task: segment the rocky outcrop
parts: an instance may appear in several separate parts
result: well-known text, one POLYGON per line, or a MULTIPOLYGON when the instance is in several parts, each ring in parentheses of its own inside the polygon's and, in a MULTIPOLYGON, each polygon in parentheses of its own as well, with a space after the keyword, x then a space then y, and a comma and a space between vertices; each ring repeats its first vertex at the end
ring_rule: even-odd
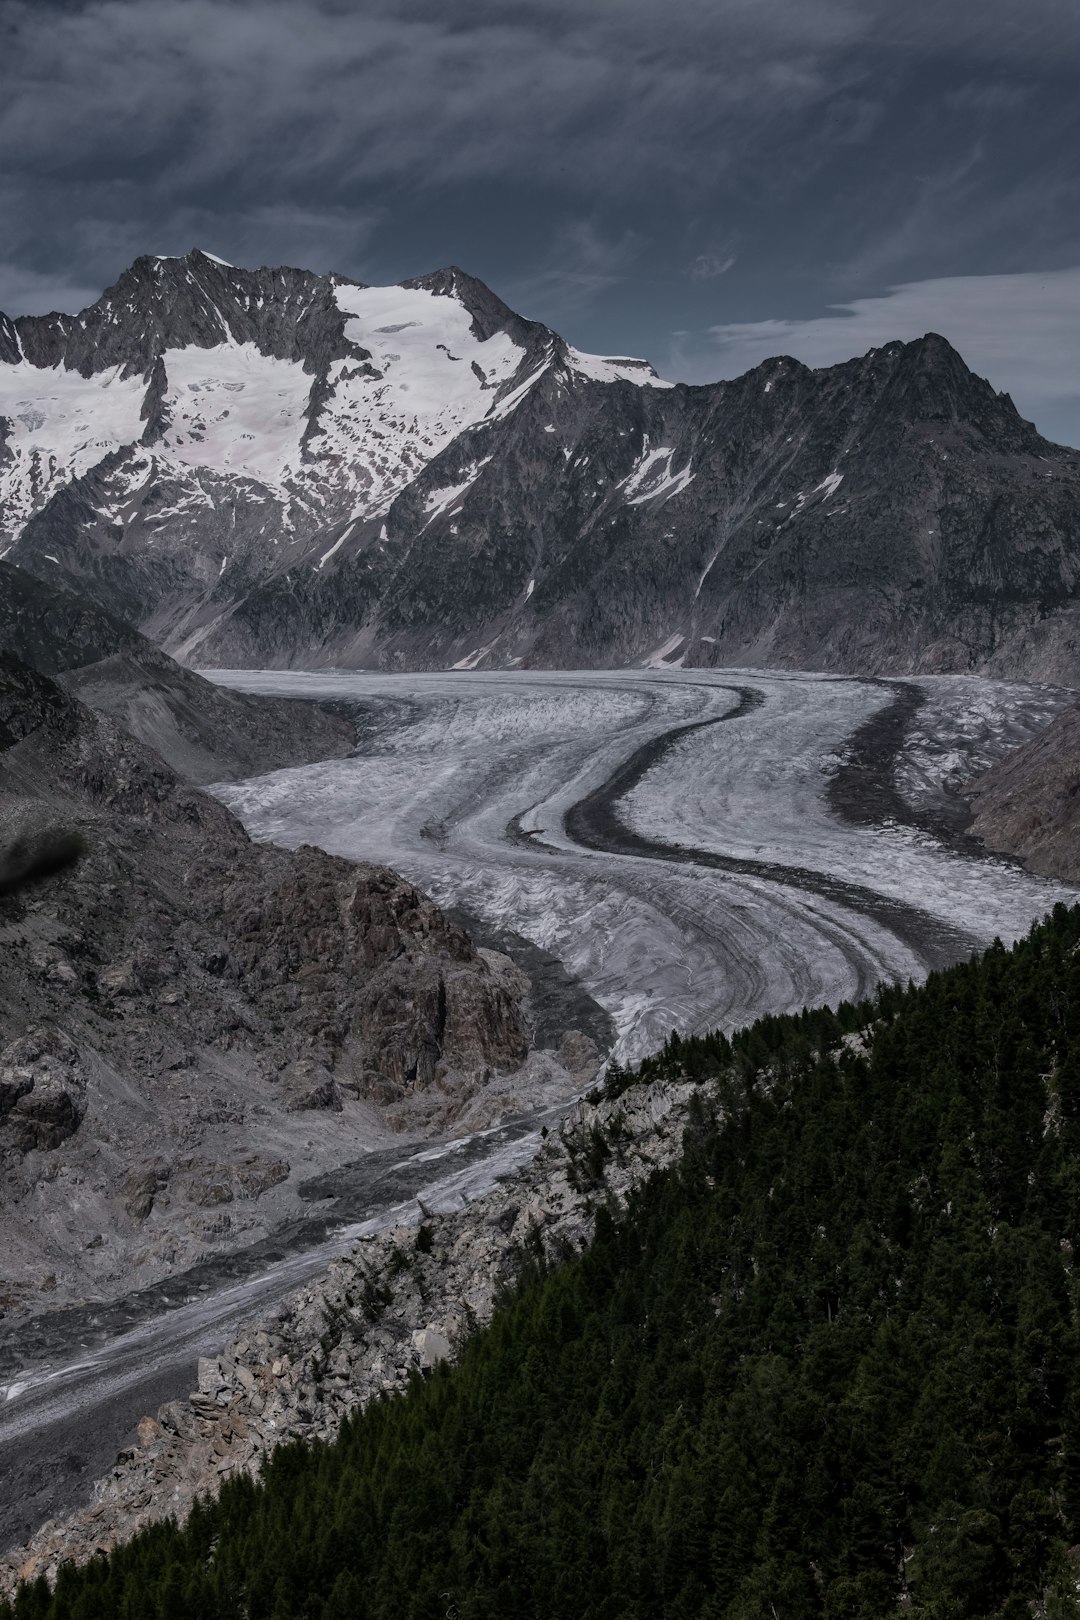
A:
POLYGON ((971 829, 991 850, 1018 856, 1032 871, 1073 881, 1080 880, 1080 706, 1065 710, 1029 743, 1004 757, 967 787, 975 814, 971 829))
POLYGON ((92 1506, 66 1520, 45 1525, 27 1546, 10 1551, 0 1563, 0 1591, 10 1592, 19 1578, 53 1577, 61 1560, 84 1561, 167 1514, 185 1515, 198 1495, 216 1490, 222 1480, 238 1472, 254 1473, 268 1450, 288 1439, 333 1440, 342 1419, 374 1398, 403 1389, 412 1375, 455 1355, 469 1333, 489 1321, 501 1290, 512 1285, 524 1261, 540 1252, 555 1261, 588 1243, 600 1204, 617 1211, 635 1185, 680 1154, 695 1086, 657 1082, 632 1087, 616 1099, 595 1098, 577 1104, 524 1170, 454 1216, 417 1210, 417 1222, 370 1235, 314 1285, 306 1287, 216 1356, 199 1359, 197 1386, 186 1401, 172 1402, 144 1419, 111 1473, 98 1484, 92 1506))
POLYGON ((417 889, 386 869, 349 863, 309 847, 292 852, 254 845, 224 806, 187 786, 163 760, 45 677, 9 661, 0 663, 0 825, 11 834, 3 863, 10 880, 0 897, 0 1197, 6 1242, 0 1262, 1 1309, 28 1309, 46 1278, 54 1300, 115 1293, 192 1262, 208 1250, 251 1241, 303 1206, 297 1189, 305 1178, 357 1156, 402 1125, 419 1132, 475 1106, 479 1091, 512 1080, 530 1051, 522 997, 528 983, 504 955, 481 951, 417 889), (66 864, 45 858, 60 839, 71 841, 66 864), (209 1224, 198 1211, 228 1207, 209 1224))
POLYGON ((33 1028, 9 1043, 0 1054, 0 1139, 14 1153, 57 1148, 78 1129, 86 1110, 86 1082, 77 1047, 57 1029, 33 1028))
MULTIPOLYGON (((181 257, 148 255, 138 258, 98 300, 77 316, 55 313, 0 321, 0 363, 24 360, 41 369, 60 365, 85 377, 118 370, 123 377, 145 376, 152 385, 161 354, 171 348, 250 344, 266 357, 298 361, 312 374, 336 359, 365 362, 367 354, 345 336, 345 318, 332 297, 333 285, 344 281, 289 267, 244 270, 196 249, 181 257)), ((153 411, 148 408, 147 419, 153 432, 153 411)))

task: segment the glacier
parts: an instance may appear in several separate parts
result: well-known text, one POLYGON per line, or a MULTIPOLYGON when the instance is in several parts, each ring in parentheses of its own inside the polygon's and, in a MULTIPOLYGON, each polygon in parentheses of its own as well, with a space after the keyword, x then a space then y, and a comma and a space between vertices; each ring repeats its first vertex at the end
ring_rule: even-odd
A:
POLYGON ((355 756, 214 788, 255 836, 290 846, 313 842, 336 854, 392 865, 446 905, 522 935, 557 956, 611 1016, 619 1035, 615 1056, 632 1061, 660 1044, 669 1032, 735 1027, 757 1016, 868 995, 880 980, 907 981, 1000 939, 1011 942, 1059 900, 1075 901, 1077 890, 970 847, 930 812, 952 803, 959 779, 1045 723, 1071 694, 1039 686, 962 676, 893 681, 759 671, 649 669, 624 671, 397 674, 339 672, 215 671, 211 678, 243 690, 351 702, 363 722, 363 740, 355 756), (899 693, 913 710, 900 748, 882 767, 899 801, 909 794, 911 815, 845 816, 834 791, 857 733, 895 704, 899 693))

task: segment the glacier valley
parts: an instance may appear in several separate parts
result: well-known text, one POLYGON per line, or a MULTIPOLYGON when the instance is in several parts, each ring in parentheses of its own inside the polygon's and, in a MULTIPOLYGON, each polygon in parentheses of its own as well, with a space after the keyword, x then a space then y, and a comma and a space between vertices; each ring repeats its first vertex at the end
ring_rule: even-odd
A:
MULTIPOLYGON (((763 1014, 869 995, 878 981, 916 979, 999 938, 1008 943, 1077 888, 1034 876, 1012 861, 990 855, 966 833, 965 783, 1001 755, 1026 741, 1073 699, 1065 689, 955 675, 889 681, 744 670, 641 669, 612 672, 386 673, 217 671, 215 680, 236 689, 339 702, 360 721, 355 754, 214 788, 257 838, 391 864, 503 949, 525 939, 554 957, 609 1017, 616 1057, 629 1062, 658 1047, 672 1030, 731 1029, 763 1014)), ((442 1141, 389 1143, 314 1187, 310 1216, 233 1256, 220 1256, 110 1304, 90 1303, 11 1325, 0 1336, 0 1544, 27 1536, 46 1518, 79 1506, 140 1414, 192 1387, 196 1356, 210 1353, 367 1234, 467 1204, 531 1160, 561 1107, 539 1097, 500 1125, 442 1141)))
POLYGON ((214 680, 247 691, 339 700, 361 711, 363 741, 354 756, 216 788, 255 837, 291 846, 312 842, 334 853, 391 864, 435 897, 488 927, 514 930, 559 958, 615 1022, 617 1057, 630 1062, 658 1046, 671 1030, 731 1029, 761 1015, 866 996, 878 981, 916 979, 999 938, 1010 943, 1059 900, 1074 901, 1074 888, 1033 876, 1011 861, 989 855, 964 834, 963 782, 1046 723, 1073 695, 1051 687, 951 675, 902 681, 767 672, 653 669, 628 671, 405 674, 218 670, 214 680))

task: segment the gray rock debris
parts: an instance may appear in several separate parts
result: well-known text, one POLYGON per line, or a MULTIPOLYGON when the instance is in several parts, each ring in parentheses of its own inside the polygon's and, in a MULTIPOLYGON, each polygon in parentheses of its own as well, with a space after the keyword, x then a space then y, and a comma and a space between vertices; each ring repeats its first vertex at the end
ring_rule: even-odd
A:
POLYGON ((426 1216, 421 1227, 402 1225, 370 1237, 215 1357, 199 1358, 196 1391, 141 1420, 135 1443, 97 1485, 92 1506, 63 1521, 51 1521, 26 1545, 0 1558, 0 1593, 11 1593, 19 1578, 52 1577, 63 1560, 84 1561, 169 1514, 186 1515, 197 1495, 215 1492, 221 1480, 239 1472, 254 1474, 272 1447, 294 1439, 333 1440, 343 1418, 380 1394, 400 1391, 414 1373, 455 1355, 470 1332, 490 1321, 499 1289, 514 1281, 526 1246, 539 1242, 553 1259, 584 1248, 592 1234, 597 1205, 624 1206, 632 1189, 680 1154, 693 1085, 656 1083, 631 1087, 620 1099, 579 1102, 524 1170, 457 1214, 426 1216), (600 1134, 609 1152, 601 1170, 592 1169, 585 1150, 600 1134))
POLYGON ((0 1154, 6 1147, 22 1154, 36 1149, 54 1149, 77 1131, 86 1110, 86 1084, 76 1047, 58 1030, 45 1027, 32 1029, 0 1050, 0 1154))

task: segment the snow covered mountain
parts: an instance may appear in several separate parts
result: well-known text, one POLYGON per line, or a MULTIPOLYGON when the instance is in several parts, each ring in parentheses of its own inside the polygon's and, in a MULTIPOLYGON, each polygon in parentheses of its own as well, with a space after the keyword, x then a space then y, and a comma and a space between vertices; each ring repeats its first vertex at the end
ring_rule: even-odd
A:
POLYGON ((180 258, 142 258, 82 314, 0 319, 0 553, 39 576, 75 585, 193 664, 445 666, 751 662, 855 669, 984 667, 1078 679, 1072 601, 1080 569, 1080 454, 1048 444, 939 337, 892 345, 819 373, 781 357, 736 380, 701 388, 665 384, 645 361, 582 355, 544 325, 518 317, 482 284, 454 267, 386 289, 292 269, 241 270, 198 250, 180 258))

